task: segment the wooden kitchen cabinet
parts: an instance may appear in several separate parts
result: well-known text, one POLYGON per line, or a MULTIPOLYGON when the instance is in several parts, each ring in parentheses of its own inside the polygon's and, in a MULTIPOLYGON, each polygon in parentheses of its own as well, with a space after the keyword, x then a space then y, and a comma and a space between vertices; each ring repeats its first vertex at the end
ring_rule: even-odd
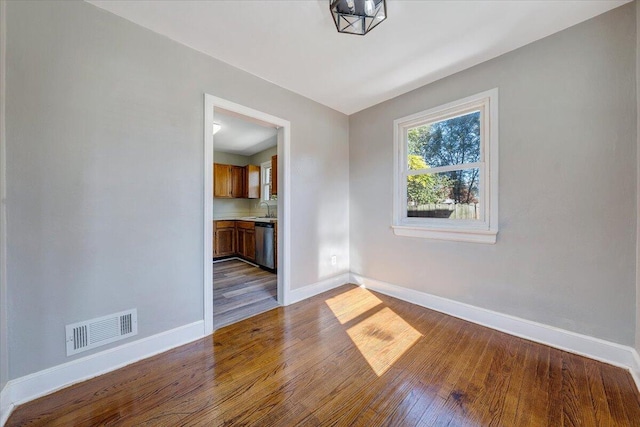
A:
POLYGON ((235 221, 214 221, 214 234, 213 238, 214 258, 233 255, 236 253, 236 232, 235 221))
POLYGON ((255 261, 255 223, 250 221, 236 221, 236 231, 237 241, 236 246, 238 255, 239 255, 248 260, 255 261))
POLYGON ((271 163, 272 167, 271 172, 272 176, 271 177, 271 195, 277 195, 278 171, 278 166, 277 155, 273 155, 272 158, 271 163))
POLYGON ((238 166, 231 166, 231 197, 236 198, 240 198, 244 197, 244 195, 246 184, 245 168, 238 166))
POLYGON ((214 197, 227 198, 242 198, 245 186, 245 167, 232 165, 214 163, 214 180, 213 184, 214 188, 214 197))
POLYGON ((255 199, 260 199, 260 177, 261 173, 260 166, 252 165, 246 165, 245 168, 245 176, 243 196, 244 198, 255 199))
POLYGON ((237 255, 254 262, 256 258, 255 253, 255 223, 250 221, 222 220, 214 221, 213 248, 214 246, 214 258, 237 255))
POLYGON ((214 197, 223 198, 260 198, 260 167, 254 165, 240 166, 214 163, 214 175, 213 177, 214 197))
POLYGON ((244 167, 231 165, 214 163, 214 175, 213 177, 214 197, 227 198, 239 198, 243 196, 244 184, 244 167))
POLYGON ((230 185, 231 179, 231 169, 229 165, 214 163, 214 172, 213 181, 214 193, 214 197, 231 197, 230 185))

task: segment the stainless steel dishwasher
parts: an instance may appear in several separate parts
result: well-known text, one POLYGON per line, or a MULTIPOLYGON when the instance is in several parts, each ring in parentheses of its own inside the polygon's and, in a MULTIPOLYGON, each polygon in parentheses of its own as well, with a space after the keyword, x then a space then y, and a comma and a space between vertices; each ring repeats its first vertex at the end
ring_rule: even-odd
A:
POLYGON ((274 259, 274 223, 256 222, 255 225, 256 253, 256 263, 259 265, 273 270, 275 266, 274 259))

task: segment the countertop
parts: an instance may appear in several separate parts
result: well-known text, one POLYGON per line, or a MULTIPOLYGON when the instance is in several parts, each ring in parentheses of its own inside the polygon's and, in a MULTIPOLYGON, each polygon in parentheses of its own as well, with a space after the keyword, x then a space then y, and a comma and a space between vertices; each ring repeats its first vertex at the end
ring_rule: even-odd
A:
POLYGON ((215 221, 226 220, 236 220, 245 221, 260 222, 273 223, 277 222, 277 218, 269 218, 263 217, 249 216, 241 217, 235 216, 231 216, 229 217, 224 217, 216 218, 212 219, 215 221))

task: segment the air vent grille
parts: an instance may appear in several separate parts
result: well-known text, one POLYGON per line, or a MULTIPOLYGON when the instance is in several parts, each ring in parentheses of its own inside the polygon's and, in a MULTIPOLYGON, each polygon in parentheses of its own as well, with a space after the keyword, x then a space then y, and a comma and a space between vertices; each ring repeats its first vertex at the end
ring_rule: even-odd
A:
POLYGON ((68 356, 132 336, 137 334, 137 309, 130 310, 106 316, 72 324, 66 326, 66 340, 67 356, 68 356))
POLYGON ((76 350, 85 346, 88 344, 87 331, 87 326, 83 325, 75 328, 73 328, 73 332, 74 340, 73 344, 74 350, 76 350))
POLYGON ((120 316, 121 334, 122 335, 128 334, 132 332, 132 317, 131 313, 128 314, 120 316))

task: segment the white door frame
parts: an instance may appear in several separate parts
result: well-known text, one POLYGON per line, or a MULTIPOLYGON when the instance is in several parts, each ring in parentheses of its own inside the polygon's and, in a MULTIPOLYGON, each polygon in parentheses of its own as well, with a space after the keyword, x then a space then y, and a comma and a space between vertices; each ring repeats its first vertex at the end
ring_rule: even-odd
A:
POLYGON ((205 93, 204 98, 204 282, 203 286, 205 335, 213 334, 213 274, 212 269, 213 247, 213 187, 214 139, 213 135, 214 111, 216 107, 244 115, 254 119, 274 125, 278 128, 278 241, 277 254, 279 262, 277 285, 278 304, 283 305, 289 305, 291 263, 290 262, 290 166, 290 122, 257 110, 205 93))

